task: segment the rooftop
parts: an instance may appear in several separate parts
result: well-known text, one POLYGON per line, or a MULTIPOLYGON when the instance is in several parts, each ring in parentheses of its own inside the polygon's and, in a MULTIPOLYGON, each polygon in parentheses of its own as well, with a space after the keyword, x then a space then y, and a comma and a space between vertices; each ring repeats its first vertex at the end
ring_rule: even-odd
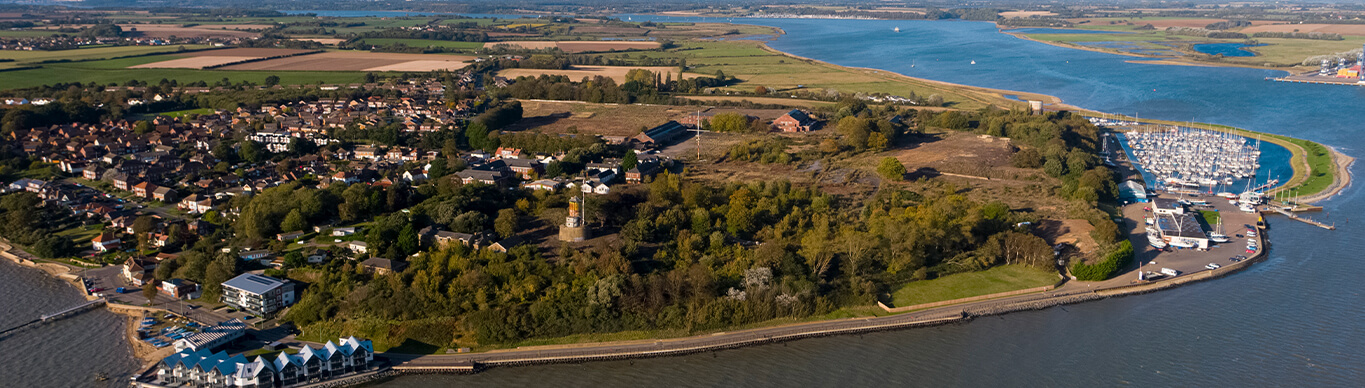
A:
POLYGON ((223 283, 223 286, 235 288, 244 291, 255 294, 264 294, 285 284, 284 281, 270 277, 247 273, 245 273, 223 283))

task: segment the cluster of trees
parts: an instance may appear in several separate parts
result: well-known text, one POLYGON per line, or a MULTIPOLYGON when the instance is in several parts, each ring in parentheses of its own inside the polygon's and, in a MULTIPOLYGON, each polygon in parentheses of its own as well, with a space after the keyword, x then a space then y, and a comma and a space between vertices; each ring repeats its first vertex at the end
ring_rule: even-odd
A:
POLYGON ((1252 34, 1252 37, 1257 38, 1275 38, 1298 39, 1327 40, 1344 40, 1344 38, 1341 34, 1333 33, 1311 32, 1304 33, 1302 32, 1257 32, 1252 34))
POLYGON ((422 251, 412 231, 431 224, 466 233, 495 229, 501 237, 512 234, 527 217, 559 221, 570 193, 508 191, 480 185, 449 185, 411 210, 411 214, 381 216, 367 240, 398 256, 418 252, 403 273, 373 277, 343 269, 329 271, 310 287, 286 318, 309 330, 321 330, 365 322, 382 322, 416 328, 454 317, 447 335, 422 335, 439 346, 451 346, 458 332, 481 344, 506 343, 528 338, 641 329, 707 330, 783 317, 801 317, 829 312, 841 306, 872 303, 875 296, 905 282, 1014 262, 1051 269, 1051 249, 1039 238, 1012 229, 1021 218, 1002 203, 973 203, 949 187, 920 192, 886 189, 864 203, 847 202, 810 187, 798 187, 783 181, 714 186, 684 181, 681 176, 664 173, 648 184, 588 200, 589 224, 601 230, 620 230, 621 243, 561 249, 549 260, 534 246, 520 246, 504 254, 460 246, 422 251))
POLYGON ((763 132, 768 130, 767 125, 761 120, 755 117, 733 112, 718 113, 709 119, 703 120, 702 125, 704 129, 713 131, 735 133, 763 132))
POLYGON ((578 82, 572 81, 569 77, 560 75, 542 75, 538 77, 520 77, 513 83, 505 88, 489 90, 493 95, 502 98, 572 100, 599 103, 626 103, 685 104, 685 102, 664 94, 668 92, 685 93, 696 93, 708 88, 726 85, 735 80, 719 74, 715 77, 698 77, 682 79, 673 79, 673 73, 656 74, 645 69, 633 69, 626 82, 619 84, 612 78, 599 76, 587 77, 578 82))
POLYGON ((0 235, 15 243, 28 246, 33 254, 45 258, 61 257, 75 255, 79 250, 69 238, 53 234, 63 225, 71 223, 67 219, 69 214, 62 210, 41 206, 43 202, 36 194, 28 192, 18 192, 0 196, 0 235))
POLYGON ((1243 33, 1211 30, 1205 28, 1185 27, 1169 27, 1165 30, 1168 34, 1179 35, 1196 36, 1217 39, 1245 39, 1249 37, 1243 33))
POLYGON ((1252 25, 1252 23, 1246 20, 1233 20, 1229 21, 1221 21, 1209 24, 1205 26, 1205 29, 1210 30, 1225 30, 1244 27, 1248 27, 1252 25))

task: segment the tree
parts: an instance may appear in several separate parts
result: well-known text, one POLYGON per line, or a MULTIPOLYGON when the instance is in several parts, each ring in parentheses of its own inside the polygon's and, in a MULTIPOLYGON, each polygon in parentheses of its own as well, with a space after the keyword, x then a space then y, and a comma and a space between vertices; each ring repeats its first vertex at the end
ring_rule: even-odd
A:
POLYGON ((420 237, 412 223, 408 222, 400 231, 396 245, 404 254, 410 254, 415 253, 420 250, 420 237))
POLYGON ((307 261, 303 254, 298 251, 294 251, 288 253, 283 257, 286 268, 299 268, 307 265, 307 261))
MULTIPOLYGON (((226 141, 221 141, 211 149, 211 154, 217 159, 226 163, 220 163, 220 165, 229 164, 235 162, 238 157, 238 154, 230 142, 226 141)), ((226 167, 225 167, 222 172, 226 172, 226 167)))
POLYGON ((885 179, 893 181, 899 181, 904 180, 904 177, 907 172, 906 168, 901 162, 893 157, 884 157, 880 162, 877 168, 877 172, 885 179))
POLYGON ((732 112, 727 112, 714 115, 709 121, 711 130, 719 132, 748 132, 751 128, 749 118, 745 115, 732 112))
POLYGON ((626 82, 634 81, 644 85, 655 86, 655 76, 651 71, 644 69, 630 69, 626 75, 626 82))
POLYGON ((515 210, 510 208, 505 208, 498 211, 498 214, 494 222, 496 231, 501 238, 508 238, 516 234, 518 227, 518 216, 515 210))
POLYGON ((764 86, 760 85, 755 88, 755 94, 760 94, 760 95, 764 94, 768 94, 769 90, 764 86))
POLYGON ((265 147, 256 141, 248 140, 241 141, 241 148, 240 155, 246 160, 252 163, 258 163, 264 161, 269 158, 269 151, 265 149, 265 147))
POLYGON ((279 84, 280 82, 280 77, 279 77, 275 75, 270 75, 265 78, 264 83, 265 86, 274 86, 279 84))
POLYGON ((1044 172, 1048 175, 1054 177, 1060 177, 1065 174, 1065 167, 1061 160, 1057 158, 1049 158, 1045 164, 1044 162, 1043 168, 1044 172))
POLYGON ((627 171, 635 167, 638 163, 637 155, 634 150, 627 150, 624 155, 622 160, 621 167, 623 171, 627 171))
POLYGON ((845 145, 852 147, 858 150, 866 149, 868 144, 868 138, 873 129, 873 122, 869 120, 853 116, 850 116, 842 118, 837 125, 837 130, 839 134, 843 136, 843 141, 845 145))
POLYGON ((156 281, 149 281, 144 284, 142 291, 143 296, 148 300, 148 305, 151 305, 158 292, 156 285, 156 281))
POLYGON ((296 208, 290 211, 285 217, 280 227, 280 231, 289 232, 302 231, 308 227, 308 224, 302 213, 296 208))
POLYGON ((1043 156, 1039 153, 1037 149, 1031 147, 1022 149, 1011 156, 1011 162, 1014 167, 1023 168, 1040 168, 1043 164, 1043 156))

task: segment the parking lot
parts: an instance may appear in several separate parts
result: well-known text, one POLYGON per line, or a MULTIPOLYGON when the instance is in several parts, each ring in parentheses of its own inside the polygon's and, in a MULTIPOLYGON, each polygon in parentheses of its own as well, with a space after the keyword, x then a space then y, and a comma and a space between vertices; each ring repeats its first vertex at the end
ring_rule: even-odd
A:
MULTIPOLYGON (((1230 259, 1235 256, 1251 257, 1262 250, 1266 249, 1263 238, 1259 231, 1255 232, 1255 237, 1249 237, 1247 225, 1255 226, 1259 218, 1260 214, 1243 212, 1223 198, 1209 195, 1195 198, 1185 195, 1185 199, 1209 201, 1210 206, 1197 208, 1192 210, 1217 210, 1221 216, 1224 232, 1231 240, 1221 244, 1210 243, 1209 250, 1167 248, 1163 251, 1159 251, 1150 244, 1145 233, 1145 218, 1150 216, 1150 203, 1135 203, 1126 205, 1123 209, 1128 229, 1132 231, 1129 238, 1135 249, 1135 257, 1142 266, 1142 271, 1159 273, 1165 268, 1176 270, 1182 275, 1208 270, 1207 266, 1212 263, 1221 266, 1233 263, 1230 259), (1258 250, 1248 252, 1247 247, 1248 239, 1254 240, 1258 250)), ((1168 194, 1161 194, 1163 198, 1178 198, 1168 194)))

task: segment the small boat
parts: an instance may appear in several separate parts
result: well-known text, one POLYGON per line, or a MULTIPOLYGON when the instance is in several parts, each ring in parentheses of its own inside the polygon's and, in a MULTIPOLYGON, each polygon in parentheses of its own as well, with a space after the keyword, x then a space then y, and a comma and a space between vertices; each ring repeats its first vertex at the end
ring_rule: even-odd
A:
POLYGON ((899 27, 895 27, 894 30, 894 32, 900 32, 900 31, 899 27))
POLYGON ((1217 233, 1213 233, 1209 235, 1210 241, 1217 243, 1225 243, 1231 240, 1225 235, 1217 233))
POLYGON ((970 63, 971 65, 975 65, 976 63, 975 59, 974 61, 973 59, 970 63))
POLYGON ((1155 235, 1148 234, 1148 238, 1150 245, 1157 249, 1163 249, 1169 245, 1159 237, 1155 235))

